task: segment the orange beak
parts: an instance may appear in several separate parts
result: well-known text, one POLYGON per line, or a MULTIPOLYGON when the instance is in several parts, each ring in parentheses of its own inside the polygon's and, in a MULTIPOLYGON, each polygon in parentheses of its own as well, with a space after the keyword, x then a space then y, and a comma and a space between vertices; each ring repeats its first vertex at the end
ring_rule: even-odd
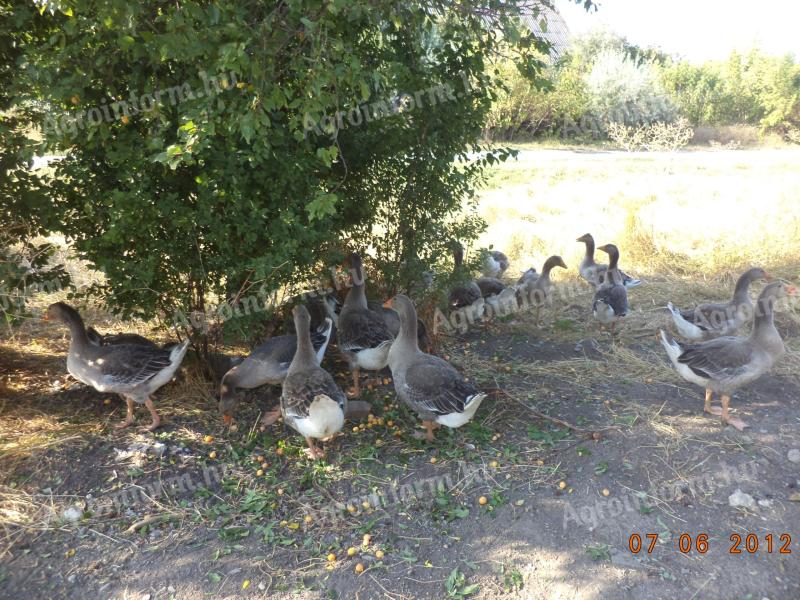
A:
POLYGON ((394 299, 388 299, 383 305, 384 308, 392 308, 393 300, 394 299))
POLYGON ((793 285, 788 285, 787 288, 787 292, 789 296, 793 296, 797 295, 798 291, 797 287, 793 285))
POLYGON ((223 421, 225 425, 230 426, 233 424, 233 417, 229 415, 223 415, 223 421))
POLYGON ((42 318, 42 321, 46 322, 50 321, 50 317, 48 313, 46 312, 45 312, 42 318))

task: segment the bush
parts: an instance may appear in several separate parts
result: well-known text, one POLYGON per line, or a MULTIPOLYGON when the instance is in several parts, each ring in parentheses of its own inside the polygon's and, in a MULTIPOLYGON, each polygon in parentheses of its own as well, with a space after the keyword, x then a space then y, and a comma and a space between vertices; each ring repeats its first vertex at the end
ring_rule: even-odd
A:
POLYGON ((521 74, 512 61, 506 61, 497 66, 499 73, 506 83, 506 89, 499 93, 492 106, 486 126, 487 137, 505 140, 514 140, 521 134, 531 137, 555 132, 565 121, 573 121, 579 119, 586 110, 589 100, 584 82, 577 69, 568 63, 551 66, 545 73, 547 81, 533 82, 521 74))
POLYGON ((677 116, 677 111, 659 81, 657 71, 651 63, 634 61, 624 52, 617 50, 606 50, 597 57, 585 79, 590 98, 589 111, 594 117, 599 126, 605 128, 613 122, 629 126, 638 126, 658 122, 672 122, 677 116))
MULTIPOLYGON (((173 319, 173 315, 204 314, 215 304, 226 308, 226 326, 234 328, 261 316, 234 311, 246 298, 258 302, 279 290, 300 290, 351 248, 373 248, 389 290, 401 290, 414 278, 405 273, 442 256, 449 239, 474 236, 481 226, 473 214, 461 215, 462 202, 482 180, 484 167, 507 155, 482 148, 478 139, 500 80, 485 76, 487 60, 499 53, 511 53, 528 73, 538 74, 543 44, 518 27, 522 5, 484 0, 456 17, 447 6, 389 2, 283 2, 276 6, 233 1, 172 3, 75 0, 45 3, 41 16, 30 3, 11 2, 12 28, 23 37, 36 21, 47 35, 27 40, 14 77, 25 94, 16 100, 50 107, 41 149, 65 151, 47 191, 52 200, 40 206, 35 217, 49 229, 70 238, 78 256, 105 273, 104 281, 87 290, 124 315, 173 319)), ((206 347, 205 329, 183 319, 182 323, 206 347)))
POLYGON ((653 151, 667 151, 674 152, 686 146, 692 138, 694 133, 687 120, 682 118, 673 123, 658 122, 647 125, 641 125, 637 127, 628 127, 621 123, 610 123, 608 127, 608 137, 627 151, 636 151, 640 150, 653 151))

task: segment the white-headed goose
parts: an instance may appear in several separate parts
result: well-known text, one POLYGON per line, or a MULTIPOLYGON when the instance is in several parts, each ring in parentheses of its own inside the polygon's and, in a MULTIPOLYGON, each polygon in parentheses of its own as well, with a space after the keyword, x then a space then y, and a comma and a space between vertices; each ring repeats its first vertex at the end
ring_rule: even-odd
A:
POLYGON ((425 427, 428 441, 433 441, 433 429, 441 425, 453 428, 461 427, 472 418, 486 394, 478 391, 472 384, 468 383, 454 367, 439 357, 423 353, 417 345, 417 318, 414 306, 410 299, 402 294, 390 300, 391 307, 400 314, 401 324, 400 334, 390 349, 389 362, 397 395, 412 409, 419 414, 425 427))
POLYGON ((614 333, 617 321, 627 315, 629 307, 626 287, 622 283, 621 273, 617 267, 619 256, 618 248, 612 244, 608 244, 597 249, 609 254, 610 264, 604 278, 604 282, 598 287, 593 299, 592 311, 595 318, 602 323, 611 325, 611 333, 614 333))
POLYGON ((352 274, 353 284, 346 298, 340 314, 337 335, 339 349, 348 362, 353 373, 354 386, 352 392, 353 397, 360 397, 360 369, 379 371, 387 366, 389 349, 394 339, 386 325, 383 316, 369 309, 365 291, 365 283, 361 258, 357 253, 352 253, 349 261, 352 274))
POLYGON ((189 339, 169 350, 142 344, 131 343, 96 345, 90 342, 83 320, 75 309, 61 301, 48 306, 46 319, 58 319, 67 324, 71 337, 67 360, 67 370, 77 380, 102 392, 118 393, 127 401, 127 413, 125 421, 116 427, 127 427, 133 423, 134 403, 145 404, 154 419, 148 429, 152 431, 160 425, 160 418, 152 402, 152 394, 171 380, 183 359, 189 344, 189 339))
POLYGON ((496 250, 491 250, 487 252, 482 272, 485 277, 494 278, 501 277, 509 267, 509 260, 505 254, 496 250))
POLYGON ((694 344, 684 344, 674 340, 670 341, 662 329, 661 341, 671 361, 680 375, 686 380, 706 389, 704 412, 721 416, 722 422, 741 430, 748 425, 741 420, 729 416, 729 400, 737 389, 754 381, 770 370, 785 351, 784 344, 774 324, 774 304, 779 299, 796 295, 798 289, 779 280, 767 285, 760 295, 755 308, 754 328, 748 337, 726 336, 694 344), (714 392, 721 395, 722 408, 711 407, 714 392))
POLYGON ((281 411, 285 422, 293 428, 305 438, 310 456, 315 459, 324 457, 324 451, 315 445, 315 439, 324 440, 331 437, 343 427, 347 405, 347 397, 334 381, 330 374, 319 366, 318 356, 312 344, 309 331, 310 317, 307 309, 301 304, 293 309, 295 328, 298 333, 296 349, 283 384, 281 399, 281 411))
MULTIPOLYGON (((271 337, 254 349, 243 361, 226 372, 221 381, 219 409, 226 424, 232 425, 240 397, 239 389, 251 389, 269 384, 278 385, 284 381, 297 348, 297 336, 292 333, 271 337)), ((319 328, 309 332, 317 363, 321 363, 328 345, 333 327, 331 319, 327 317, 319 328)), ((265 414, 262 424, 268 426, 275 422, 280 414, 280 409, 278 408, 265 414)))
MULTIPOLYGON (((595 242, 591 234, 587 233, 575 240, 584 243, 586 248, 585 255, 579 266, 579 273, 586 281, 597 287, 603 284, 606 279, 606 272, 609 267, 604 264, 599 264, 594 261, 595 242)), ((631 277, 619 269, 619 274, 623 285, 627 288, 631 288, 640 285, 642 281, 631 277)))
POLYGON ((752 268, 741 275, 736 284, 733 297, 728 303, 709 304, 702 304, 691 310, 680 311, 674 307, 672 303, 668 303, 667 307, 678 331, 682 337, 694 341, 734 334, 744 325, 753 319, 753 305, 750 299, 749 290, 751 283, 759 279, 771 280, 769 276, 763 268, 752 268))

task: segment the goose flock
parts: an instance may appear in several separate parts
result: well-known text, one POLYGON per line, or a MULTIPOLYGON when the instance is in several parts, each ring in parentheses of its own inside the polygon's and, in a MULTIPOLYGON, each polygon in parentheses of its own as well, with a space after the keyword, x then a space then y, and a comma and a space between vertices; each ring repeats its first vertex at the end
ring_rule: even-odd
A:
MULTIPOLYGON (((321 317, 313 318, 305 304, 293 306, 294 333, 272 336, 224 374, 220 383, 219 408, 226 425, 233 426, 242 391, 270 384, 283 386, 279 406, 264 416, 267 426, 281 418, 305 439, 309 456, 316 459, 325 456, 319 442, 326 442, 342 430, 345 419, 358 411, 348 409, 349 399, 361 396, 361 371, 379 372, 389 367, 397 397, 420 417, 428 442, 433 440, 436 427, 459 428, 471 420, 487 395, 444 359, 430 353, 427 332, 410 297, 400 294, 383 304, 368 302, 361 255, 354 253, 348 256, 352 282, 343 305, 325 298, 321 317), (337 348, 351 369, 353 386, 346 394, 321 364, 335 331, 337 348)), ((660 330, 660 339, 670 361, 682 378, 705 389, 705 412, 719 416, 723 423, 741 430, 747 425, 728 413, 732 393, 768 372, 786 350, 774 323, 774 305, 780 299, 796 295, 796 288, 782 281, 774 281, 762 268, 752 268, 739 277, 731 301, 679 310, 670 303, 666 306, 678 335, 687 341, 678 341, 660 330), (769 281, 754 304, 750 299, 749 285, 758 280, 769 281), (752 322, 752 332, 744 338, 735 334, 752 322), (720 396, 721 408, 712 406, 714 394, 720 396)), ((148 431, 162 423, 153 403, 153 393, 172 380, 187 351, 189 340, 161 347, 137 334, 103 335, 85 325, 79 312, 59 301, 49 306, 45 317, 64 321, 71 334, 66 369, 75 379, 100 391, 119 394, 127 401, 126 419, 116 427, 128 427, 133 423, 135 404, 144 404, 153 418, 148 431)), ((455 284, 449 295, 450 309, 481 319, 510 305, 516 310, 534 309, 537 324, 540 308, 552 302, 554 285, 550 278, 553 268, 568 268, 561 256, 549 256, 539 273, 534 267, 523 272, 515 284, 506 284, 502 278, 510 264, 505 254, 496 250, 486 253, 482 276, 474 280, 463 264, 464 248, 457 243, 452 246, 455 284)), ((629 313, 628 290, 644 283, 619 269, 620 250, 613 243, 596 247, 610 257, 608 265, 595 262, 595 241, 589 233, 576 239, 586 247, 579 275, 594 288, 590 314, 615 334, 617 324, 629 313)))

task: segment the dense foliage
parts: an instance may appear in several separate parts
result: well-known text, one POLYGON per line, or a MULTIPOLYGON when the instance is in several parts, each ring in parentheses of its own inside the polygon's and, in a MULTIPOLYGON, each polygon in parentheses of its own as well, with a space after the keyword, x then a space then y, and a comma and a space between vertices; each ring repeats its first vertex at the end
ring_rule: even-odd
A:
POLYGON ((273 3, 188 1, 179 3, 76 0, 45 2, 39 15, 26 0, 7 4, 13 31, 24 32, 35 25, 47 34, 30 41, 15 59, 15 106, 45 106, 43 149, 67 154, 57 162, 46 205, 37 204, 36 218, 46 230, 64 233, 80 256, 106 275, 91 291, 114 309, 147 317, 210 312, 209 304, 257 296, 262 303, 271 291, 305 284, 349 249, 371 247, 389 289, 406 289, 416 273, 445 255, 451 239, 474 237, 482 224, 462 206, 481 179, 484 166, 503 157, 479 145, 483 124, 500 81, 487 73, 489 60, 499 53, 513 56, 524 72, 537 77, 546 45, 521 26, 517 16, 537 3, 486 0, 462 3, 320 0, 273 3))
POLYGON ((696 64, 669 57, 655 50, 638 48, 617 35, 601 30, 576 39, 566 55, 548 66, 546 73, 549 85, 540 80, 534 86, 512 63, 502 62, 496 67, 508 80, 508 92, 500 96, 493 106, 489 123, 491 136, 501 139, 513 139, 521 134, 528 136, 554 135, 576 139, 604 137, 611 122, 636 129, 655 123, 673 123, 684 117, 692 126, 752 125, 760 128, 762 132, 775 132, 791 140, 800 140, 800 65, 792 56, 770 57, 755 49, 746 56, 733 52, 727 61, 696 64))
POLYGON ((16 7, 4 0, 0 5, 0 226, 0 318, 7 323, 14 322, 26 313, 26 302, 32 295, 41 290, 52 291, 60 289, 70 280, 61 266, 48 264, 55 247, 43 241, 32 241, 45 232, 36 216, 47 201, 47 194, 41 181, 30 169, 34 146, 27 133, 30 124, 40 117, 35 105, 17 104, 16 99, 18 66, 25 45, 42 39, 44 32, 43 23, 38 19, 33 5, 16 7))

